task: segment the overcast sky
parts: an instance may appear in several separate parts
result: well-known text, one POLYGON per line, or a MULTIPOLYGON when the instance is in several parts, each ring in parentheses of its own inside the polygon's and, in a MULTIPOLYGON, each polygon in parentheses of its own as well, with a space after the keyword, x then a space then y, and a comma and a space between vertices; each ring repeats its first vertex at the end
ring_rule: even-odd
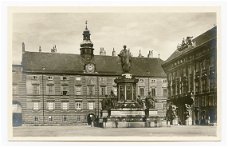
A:
POLYGON ((162 59, 165 60, 176 50, 177 43, 181 43, 183 37, 190 36, 196 37, 202 33, 212 28, 216 23, 216 13, 18 13, 13 15, 13 64, 20 64, 21 60, 21 46, 22 42, 25 42, 26 50, 38 52, 39 46, 41 46, 43 52, 50 52, 51 48, 55 45, 57 46, 57 52, 64 53, 72 53, 79 54, 80 48, 80 44, 82 41, 82 33, 85 28, 85 21, 88 20, 88 28, 91 33, 91 39, 94 44, 95 54, 99 54, 100 47, 104 47, 107 55, 111 55, 112 50, 114 47, 118 54, 125 44, 130 49, 133 56, 138 56, 139 50, 141 50, 143 56, 147 56, 149 50, 153 50, 155 58, 159 52, 162 59))

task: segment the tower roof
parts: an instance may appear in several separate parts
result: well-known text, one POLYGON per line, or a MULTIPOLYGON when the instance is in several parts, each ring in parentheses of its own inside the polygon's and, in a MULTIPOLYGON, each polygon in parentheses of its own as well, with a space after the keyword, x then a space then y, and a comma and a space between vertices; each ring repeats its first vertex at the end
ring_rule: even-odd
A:
POLYGON ((87 23, 88 25, 87 19, 85 23, 86 25, 85 30, 83 32, 83 41, 80 46, 82 47, 80 48, 92 48, 93 46, 93 44, 91 40, 90 39, 90 34, 91 36, 89 29, 88 31, 87 23))

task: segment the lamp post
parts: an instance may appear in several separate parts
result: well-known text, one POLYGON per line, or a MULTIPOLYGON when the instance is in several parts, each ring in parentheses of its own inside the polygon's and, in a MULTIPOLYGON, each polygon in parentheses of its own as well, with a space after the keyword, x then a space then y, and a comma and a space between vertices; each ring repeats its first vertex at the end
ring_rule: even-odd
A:
POLYGON ((148 77, 148 94, 150 91, 150 83, 149 85, 150 80, 149 82, 150 73, 151 72, 147 71, 148 77))
POLYGON ((99 78, 97 74, 97 83, 98 91, 97 89, 98 102, 98 123, 99 121, 99 112, 100 114, 99 109, 100 105, 99 102, 100 104, 99 91, 99 87, 100 89, 99 84, 99 78))
POLYGON ((42 97, 43 111, 43 126, 44 124, 44 118, 45 120, 44 115, 44 84, 43 77, 43 73, 45 69, 45 67, 42 67, 42 97))

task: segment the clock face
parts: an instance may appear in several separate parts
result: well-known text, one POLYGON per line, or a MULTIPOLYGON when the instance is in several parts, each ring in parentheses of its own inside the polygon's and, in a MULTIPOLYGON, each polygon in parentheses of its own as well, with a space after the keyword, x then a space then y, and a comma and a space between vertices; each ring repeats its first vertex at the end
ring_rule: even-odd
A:
POLYGON ((89 64, 86 65, 86 71, 89 73, 93 73, 94 72, 94 68, 95 68, 94 64, 89 63, 89 64))

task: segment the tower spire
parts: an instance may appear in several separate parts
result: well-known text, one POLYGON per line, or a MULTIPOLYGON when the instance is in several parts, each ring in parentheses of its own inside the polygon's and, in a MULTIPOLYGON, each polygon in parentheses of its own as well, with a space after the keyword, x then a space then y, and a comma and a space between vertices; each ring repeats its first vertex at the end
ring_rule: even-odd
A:
POLYGON ((22 53, 25 53, 25 44, 26 43, 22 42, 22 53))
POLYGON ((88 22, 86 19, 85 23, 86 27, 84 31, 83 32, 83 40, 81 44, 80 43, 80 48, 81 56, 85 58, 86 58, 89 62, 90 58, 91 60, 94 54, 93 53, 94 48, 93 50, 93 44, 90 39, 90 35, 91 35, 89 30, 88 29, 88 25, 87 27, 88 22))
POLYGON ((85 25, 86 23, 86 28, 84 29, 88 30, 87 24, 88 22, 86 19, 85 25))

